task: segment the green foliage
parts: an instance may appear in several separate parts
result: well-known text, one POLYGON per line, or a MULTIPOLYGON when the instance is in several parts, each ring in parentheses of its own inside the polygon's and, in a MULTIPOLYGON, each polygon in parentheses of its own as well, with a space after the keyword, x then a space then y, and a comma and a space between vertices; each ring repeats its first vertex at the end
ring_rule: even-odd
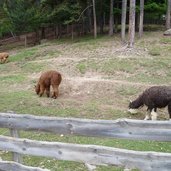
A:
POLYGON ((7 1, 4 8, 6 12, 8 17, 10 20, 13 27, 15 33, 19 33, 32 31, 38 28, 38 27, 43 19, 42 14, 37 6, 33 4, 29 1, 21 0, 15 0, 11 1, 7 1))
POLYGON ((78 2, 74 3, 70 2, 65 2, 65 1, 59 5, 55 7, 48 17, 49 17, 50 20, 55 23, 68 24, 75 22, 79 17, 81 7, 80 6, 78 2))
POLYGON ((166 3, 161 4, 163 3, 151 2, 153 3, 148 3, 144 6, 144 10, 147 12, 152 13, 165 14, 166 8, 166 3))
MULTIPOLYGON (((37 1, 29 0, 0 0, 0 38, 7 33, 14 33, 18 34, 26 32, 34 31, 38 29, 42 26, 52 26, 60 24, 64 25, 68 24, 72 24, 82 20, 88 23, 89 18, 88 14, 88 10, 83 11, 86 7, 91 6, 92 2, 89 0, 85 1, 81 0, 60 0, 56 1, 50 0, 35 0, 37 1)), ((144 11, 145 19, 152 21, 161 19, 161 16, 166 13, 166 6, 167 8, 166 0, 145 0, 144 11)), ((96 13, 98 24, 100 23, 99 20, 102 20, 104 13, 105 15, 105 19, 108 20, 110 8, 110 0, 96 0, 96 13)), ((114 3, 113 13, 115 18, 120 18, 121 12, 121 0, 115 0, 114 3)), ((139 12, 140 8, 140 4, 138 0, 136 3, 136 11, 139 12)), ((87 25, 85 23, 85 28, 89 26, 87 25)), ((129 10, 129 4, 127 9, 129 10)))
POLYGON ((3 8, 3 5, 3 4, 0 4, 1 5, 2 5, 2 8, 1 6, 0 9, 0 38, 5 34, 10 32, 12 30, 12 26, 9 19, 6 14, 3 8))
POLYGON ((5 34, 10 32, 11 30, 12 32, 12 26, 9 19, 8 18, 4 18, 0 20, 0 38, 5 34))
POLYGON ((117 8, 113 8, 113 13, 116 14, 121 14, 122 10, 117 8))

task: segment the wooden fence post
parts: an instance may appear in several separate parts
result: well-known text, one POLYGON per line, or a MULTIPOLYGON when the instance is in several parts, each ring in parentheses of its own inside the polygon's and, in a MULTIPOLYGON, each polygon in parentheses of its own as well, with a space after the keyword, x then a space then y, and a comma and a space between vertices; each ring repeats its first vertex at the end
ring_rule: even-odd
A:
MULTIPOLYGON (((18 153, 13 152, 12 155, 13 153, 13 161, 18 163, 22 163, 23 162, 22 155, 18 153)), ((19 134, 18 130, 14 129, 10 129, 10 133, 12 137, 19 138, 19 134)))
MULTIPOLYGON (((23 162, 22 155, 18 153, 14 153, 16 152, 12 153, 13 155, 13 161, 18 163, 22 163, 23 162)), ((14 129, 10 129, 10 133, 12 137, 19 138, 19 134, 18 130, 14 129)))
POLYGON ((27 46, 27 35, 25 35, 25 40, 24 45, 25 43, 25 49, 27 46))

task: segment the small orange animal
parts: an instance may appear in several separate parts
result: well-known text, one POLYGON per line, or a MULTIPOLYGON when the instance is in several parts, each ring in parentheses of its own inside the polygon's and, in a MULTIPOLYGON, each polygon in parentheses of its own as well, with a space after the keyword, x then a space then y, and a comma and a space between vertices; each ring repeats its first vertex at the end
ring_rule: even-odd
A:
POLYGON ((1 63, 5 63, 7 60, 9 56, 9 54, 5 52, 1 53, 0 54, 0 61, 1 63))
POLYGON ((55 98, 55 100, 58 96, 59 92, 58 88, 62 80, 62 77, 60 73, 56 71, 51 70, 46 72, 41 75, 37 84, 35 87, 35 90, 37 94, 41 97, 44 93, 45 89, 46 90, 46 94, 48 98, 50 95, 50 86, 52 86, 53 90, 52 98, 55 98))

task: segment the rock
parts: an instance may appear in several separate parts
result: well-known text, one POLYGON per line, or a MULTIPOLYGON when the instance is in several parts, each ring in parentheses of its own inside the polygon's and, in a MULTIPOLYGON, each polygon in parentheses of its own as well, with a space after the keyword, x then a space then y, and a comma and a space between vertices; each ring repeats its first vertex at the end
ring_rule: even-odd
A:
POLYGON ((163 35, 166 36, 171 36, 171 29, 169 29, 165 31, 163 35))

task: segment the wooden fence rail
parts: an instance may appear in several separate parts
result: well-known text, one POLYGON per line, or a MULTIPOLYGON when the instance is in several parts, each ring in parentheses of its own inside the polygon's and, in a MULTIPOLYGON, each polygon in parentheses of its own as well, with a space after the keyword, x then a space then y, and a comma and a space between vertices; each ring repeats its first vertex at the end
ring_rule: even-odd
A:
MULTIPOLYGON (((64 143, 55 142, 39 141, 19 138, 18 130, 33 131, 43 131, 58 134, 67 134, 83 136, 103 137, 114 138, 136 139, 141 140, 171 141, 171 121, 155 121, 133 120, 129 119, 107 120, 100 120, 80 119, 68 118, 48 117, 29 115, 27 114, 21 115, 9 113, 0 113, 0 128, 9 128, 11 131, 11 137, 0 136, 0 149, 6 151, 14 152, 15 161, 19 162, 23 161, 21 155, 25 154, 30 155, 48 157, 55 158, 59 160, 64 160, 81 162, 96 165, 113 165, 122 166, 128 168, 138 168, 144 171, 149 171, 153 170, 158 171, 171 171, 171 153, 145 152, 134 151, 94 145, 84 145, 64 143)), ((6 165, 0 162, 0 170, 4 167, 3 171, 11 170, 7 168, 13 168, 12 171, 22 170, 20 168, 30 171, 43 171, 43 169, 36 170, 30 167, 15 163, 11 163, 7 162, 6 165)))
POLYGON ((113 121, 114 120, 98 120, 80 119, 66 118, 48 117, 44 117, 29 115, 21 115, 6 113, 0 113, 0 127, 14 129, 31 131, 31 130, 48 132, 60 134, 68 134, 84 136, 102 137, 115 138, 135 139, 140 140, 146 140, 167 141, 171 141, 171 121, 147 121, 141 120, 121 119, 113 121))
POLYGON ((36 167, 31 167, 20 164, 15 162, 9 161, 0 161, 0 171, 50 171, 47 169, 43 169, 36 167))
POLYGON ((84 145, 54 142, 36 141, 34 140, 14 138, 10 137, 0 136, 0 149, 14 152, 22 154, 33 155, 38 156, 51 157, 60 160, 74 161, 92 164, 97 165, 110 165, 125 166, 128 168, 139 168, 140 170, 149 171, 155 170, 156 171, 171 171, 171 154, 169 153, 146 152, 142 152, 108 147, 93 145, 84 145))

